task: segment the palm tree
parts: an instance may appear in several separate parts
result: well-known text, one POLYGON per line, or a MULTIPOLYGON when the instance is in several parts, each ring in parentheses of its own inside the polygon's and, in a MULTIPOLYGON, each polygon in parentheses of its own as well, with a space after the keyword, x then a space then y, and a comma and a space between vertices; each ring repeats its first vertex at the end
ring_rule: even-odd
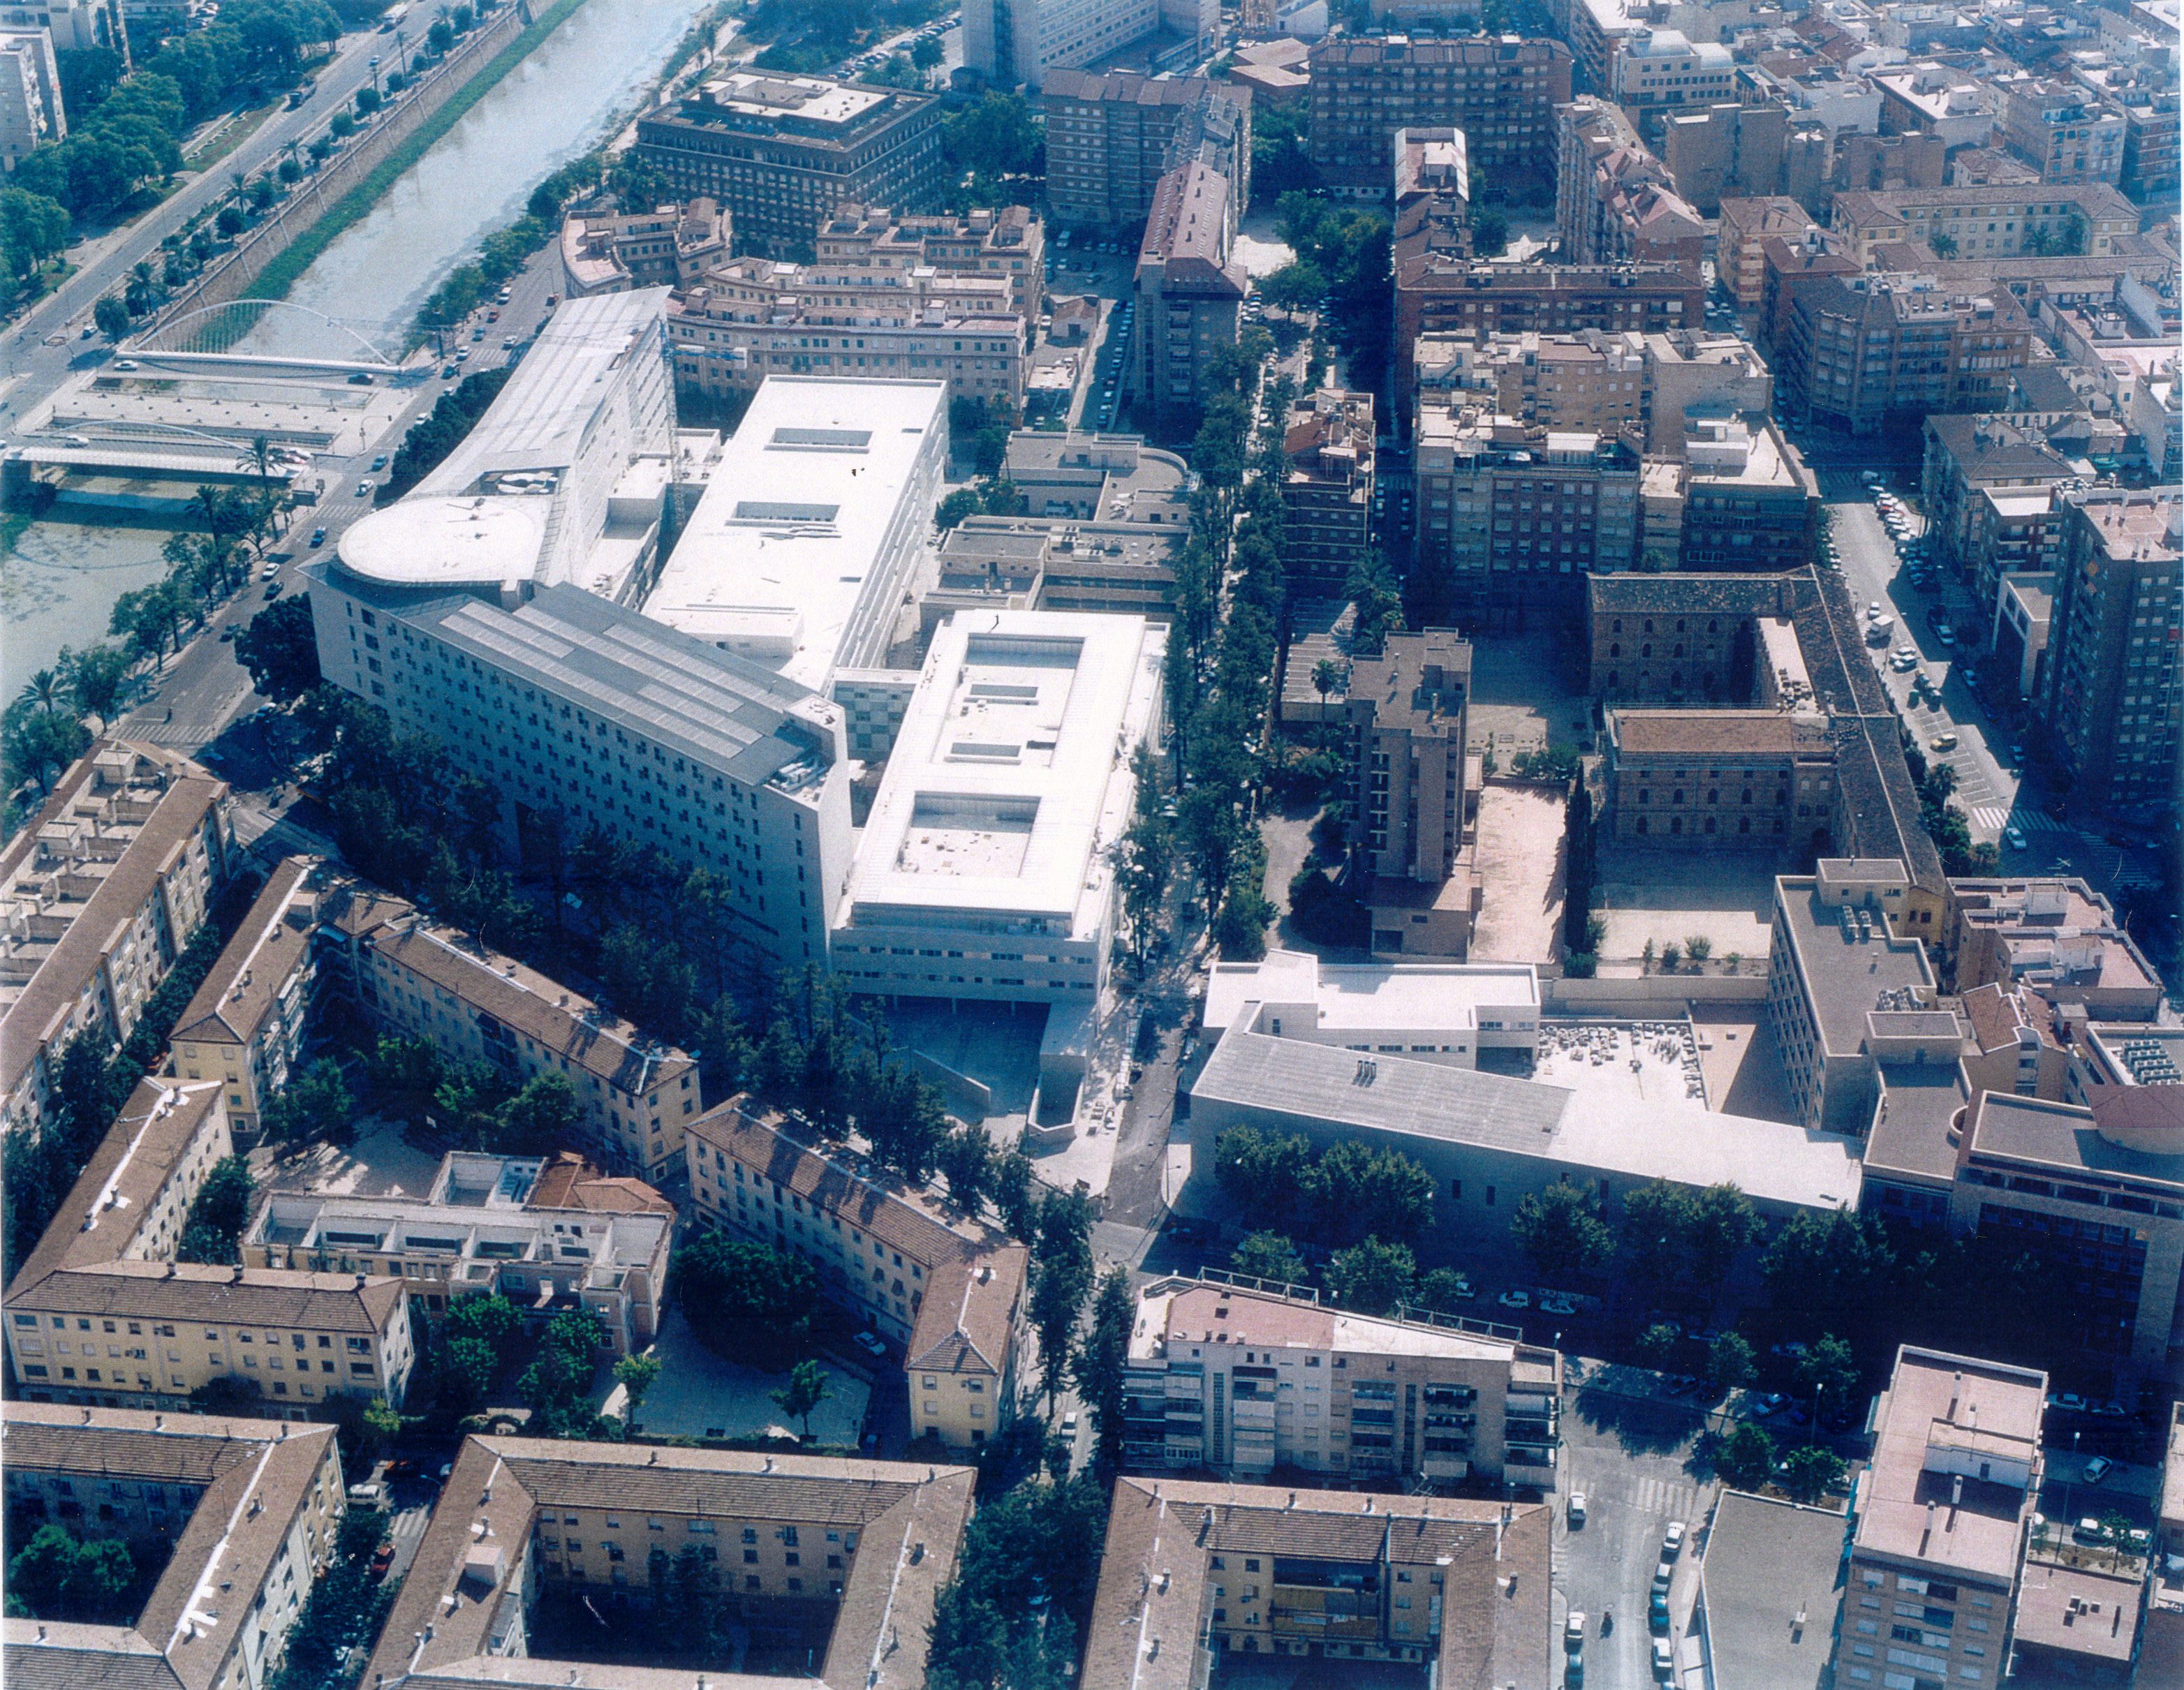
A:
POLYGON ((1341 672, 1339 665, 1332 659, 1322 659, 1316 663, 1312 674, 1312 683, 1323 700, 1341 683, 1341 672))
POLYGON ((19 695, 19 702, 34 703, 45 715, 60 714, 60 703, 65 684, 55 670, 43 669, 33 674, 19 695))

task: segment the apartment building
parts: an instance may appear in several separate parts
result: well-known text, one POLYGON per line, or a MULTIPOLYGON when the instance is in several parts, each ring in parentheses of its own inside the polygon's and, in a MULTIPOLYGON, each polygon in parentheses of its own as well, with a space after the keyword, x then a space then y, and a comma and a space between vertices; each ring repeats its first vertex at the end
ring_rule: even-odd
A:
POLYGON ((281 1092, 298 1067, 315 1006, 318 967, 311 937, 316 926, 319 895, 312 882, 324 876, 324 864, 316 859, 290 856, 276 864, 251 909, 176 1024, 170 1048, 170 1068, 191 1081, 210 1079, 225 1087, 226 1113, 232 1130, 248 1138, 258 1131, 267 1102, 281 1092))
POLYGON ((1560 1356, 1552 1349, 1524 1344, 1518 1329, 1452 1317, 1368 1318, 1322 1305, 1317 1292, 1206 1271, 1195 1279, 1169 1278, 1145 1287, 1131 1336, 1124 1384, 1124 1461, 1133 1465, 1204 1470, 1243 1482, 1268 1478, 1278 1465, 1349 1480, 1392 1484, 1505 1481, 1552 1487, 1559 1436, 1560 1356))
POLYGON ((1615 434, 1644 428, 1650 409, 1646 338, 1634 331, 1614 335, 1588 328, 1568 335, 1526 332, 1426 336, 1415 347, 1414 366, 1421 402, 1438 409, 1467 404, 1552 431, 1615 434))
MULTIPOLYGON (((321 670, 331 683, 387 709, 398 732, 429 734, 458 769, 494 784, 515 816, 514 837, 541 814, 556 811, 576 836, 592 825, 659 848, 677 861, 708 864, 731 881, 738 900, 740 946, 756 960, 794 969, 825 958, 826 916, 849 867, 849 805, 838 710, 804 687, 699 639, 570 586, 548 586, 512 612, 465 596, 418 602, 346 578, 323 564, 311 573, 321 670)), ((699 538, 694 519, 678 550, 699 538)))
POLYGON ((1716 103, 1700 108, 1663 114, 1658 150, 1680 195, 1702 217, 1714 218, 1724 197, 1774 196, 1787 184, 1791 108, 1778 99, 1755 104, 1716 103))
POLYGON ((1867 72, 1867 80, 1880 97, 1880 125, 1883 133, 1929 136, 1951 148, 1986 146, 2003 120, 2003 97, 1992 82, 1967 70, 1930 62, 1876 68, 1867 72))
MULTIPOLYGON (((960 612, 984 609, 1100 613, 1139 617, 1165 626, 1175 613, 1175 561, 1189 538, 1187 525, 1162 520, 1073 520, 1055 518, 978 516, 968 519, 943 536, 933 586, 920 598, 921 624, 928 630, 960 612)), ((851 709, 852 745, 870 742, 868 719, 879 720, 860 699, 851 709)), ((865 688, 862 676, 838 682, 836 698, 848 703, 850 687, 865 688)), ((887 731, 898 728, 909 701, 906 693, 887 731)))
POLYGON ((1044 297, 1045 224, 1035 210, 1023 206, 976 207, 962 214, 913 215, 884 206, 844 202, 821 225, 816 239, 816 273, 855 278, 859 285, 899 286, 919 271, 1006 279, 1009 286, 1008 309, 1029 320, 1039 316, 1044 297))
POLYGON ((2076 186, 1970 186, 1837 194, 1831 205, 1830 225, 1850 243, 1850 252, 1861 265, 1871 263, 1876 245, 1923 241, 1944 259, 2007 258, 2025 253, 2101 255, 2120 251, 2120 242, 2138 232, 2139 213, 2114 186, 2103 181, 2076 186))
POLYGON ((1002 1431, 1013 1414, 1028 1252, 998 1230, 874 1169, 851 1149, 741 1095, 695 1120, 688 1138, 689 1192, 699 1220, 803 1258, 816 1270, 822 1292, 903 1352, 913 1437, 933 1436, 950 1448, 973 1450, 1002 1431))
MULTIPOLYGON (((1633 263, 1613 265, 1514 265, 1478 263, 1436 238, 1432 220, 1422 220, 1416 227, 1397 234, 1393 250, 1396 345, 1415 345, 1424 335, 1574 334, 1591 328, 1607 335, 1662 333, 1703 323, 1703 287, 1699 270, 1681 263, 1633 263)), ((1410 359, 1397 359, 1395 418, 1409 424, 1418 403, 1416 366, 1410 359)))
POLYGON ((1669 262, 1696 265, 1704 253, 1706 220, 1679 193, 1667 167, 1641 143, 1620 108, 1588 96, 1558 108, 1557 217, 1566 259, 1579 264, 1610 264, 1625 262, 1669 262))
POLYGON ((2087 1016, 2103 1021, 2152 1021, 2157 1018, 2162 994, 2160 978, 2103 896, 2079 878, 2058 876, 2033 879, 1953 879, 1942 942, 1960 992, 1988 984, 2034 990, 2052 1001, 2075 1005, 2087 1016))
POLYGON ((5 1649, 11 1677, 86 1684, 126 1680, 187 1690, 261 1690, 276 1674, 289 1633, 319 1575, 332 1563, 347 1501, 334 1427, 108 1409, 85 1410, 11 1401, 0 1409, 8 1452, 5 1493, 10 1516, 28 1529, 58 1523, 74 1537, 155 1546, 165 1565, 125 1623, 46 1625, 28 1614, 5 1621, 5 1649))
POLYGON ((1616 102, 1651 127, 1658 124, 1660 117, 1681 108, 1732 100, 1737 91, 1736 70, 1730 48, 1717 42, 1693 42, 1680 30, 1641 26, 1625 36, 1612 64, 1609 82, 1616 102))
POLYGON ((1540 1033, 1540 990, 1536 970, 1530 965, 1474 963, 1325 964, 1309 953, 1273 950, 1258 962, 1216 962, 1210 971, 1198 1031, 1209 1048, 1233 1027, 1363 1053, 1402 1054, 1414 1060, 1474 1069, 1482 1050, 1535 1051, 1540 1033))
POLYGON ((1762 243, 1771 236, 1797 241, 1814 220, 1797 200, 1782 196, 1746 197, 1731 196, 1719 200, 1717 223, 1717 275, 1736 302, 1739 312, 1748 316, 1761 306, 1764 271, 1762 243))
POLYGON ((1963 1091, 1969 1100, 1988 1090, 2062 1102, 2068 1093, 2073 1047, 2078 1042, 2068 1020, 2038 991, 1990 982, 1960 992, 1965 1039, 1959 1063, 1963 1091))
POLYGON ((134 1032, 146 1003, 198 931, 235 866, 227 785, 193 762, 154 746, 100 740, 58 778, 47 801, 0 853, 0 1088, 7 1131, 42 1131, 58 1101, 53 1092, 64 1049, 79 1035, 117 1043, 134 1032))
POLYGON ((1981 1095, 1962 1125, 1948 1215, 1952 1231, 1999 1239, 2012 1253, 2029 1253, 2041 1259, 2053 1284, 2079 1315, 2071 1331, 2085 1356, 2102 1365, 2143 1371, 2170 1365, 2184 1343, 2178 1293, 2184 1282, 2184 1226, 2176 1217, 2184 1203, 2184 1087, 2157 1082, 2091 1087, 2082 1104, 1993 1090, 1981 1095))
POLYGON ((1162 178, 1147 220, 1134 270, 1134 290, 1139 309, 1136 358, 1128 384, 1162 419, 1186 415, 1203 408, 1210 397, 1208 363, 1215 348, 1236 344, 1248 280, 1232 249, 1236 208, 1229 179, 1195 160, 1162 178))
POLYGON ((1416 39, 1397 35, 1383 36, 1331 36, 1314 45, 1309 60, 1311 109, 1307 144, 1312 162, 1324 171, 1385 170, 1395 135, 1401 129, 1452 125, 1463 129, 1474 166, 1551 172, 1557 153, 1555 109, 1572 98, 1570 50, 1558 40, 1517 38, 1416 39))
POLYGON ((1873 1057, 1902 1042, 1953 1057, 1962 1034, 1954 1014, 1936 1009, 1936 986, 1921 941, 1895 931, 1911 900, 1908 874, 1902 862, 1823 858, 1813 876, 1777 877, 1770 940, 1768 1015, 1777 1039, 1784 1079, 1799 1120, 1809 1130, 1856 1135, 1865 1131, 1879 1094, 1873 1057))
POLYGON ((1220 33, 1220 14, 1215 0, 1128 0, 1122 6, 1094 4, 1091 0, 971 0, 962 9, 965 64, 1000 87, 1025 85, 1035 92, 1059 73, 1083 69, 1134 47, 1173 39, 1186 50, 1186 63, 1201 59, 1220 33))
POLYGON ((1783 347, 1788 342, 1793 310, 1805 292, 1826 288, 1830 278, 1856 277, 1864 268, 1850 253, 1844 238, 1809 224, 1802 239, 1791 240, 1780 236, 1764 236, 1759 239, 1762 273, 1759 310, 1755 337, 1759 347, 1779 370, 1783 347))
POLYGON ((2014 1601, 2030 1519, 2038 1503, 2044 1465, 2040 1433, 2048 1380, 2045 1373, 1903 1345, 1872 1414, 1874 1452, 1852 1504, 1847 1586, 1835 1640, 1834 1666, 1838 1682, 1867 1682, 1858 1674, 1908 1676, 1970 1686, 2002 1683, 2010 1665, 2014 1601))
POLYGON ((318 891, 316 944, 330 981, 376 1030, 398 1037, 423 1039, 459 1068, 486 1067, 513 1088, 549 1073, 568 1080, 577 1107, 581 1145, 610 1169, 656 1181, 670 1176, 682 1161, 682 1137, 699 1098, 697 1063, 686 1053, 654 1039, 555 979, 475 942, 469 935, 433 920, 414 904, 362 881, 329 874, 318 891))
POLYGON ((1370 554, 1374 503, 1375 431, 1373 395, 1325 388, 1293 401, 1284 425, 1284 472, 1280 486, 1285 564, 1292 577, 1306 577, 1338 587, 1370 554))
POLYGON ((928 95, 821 78, 739 69, 707 81, 638 117, 636 148, 678 198, 710 197, 732 216, 738 242, 766 255, 790 258, 808 254, 818 228, 844 200, 916 209, 939 187, 942 171, 939 101, 928 95))
POLYGON ((476 1437, 466 1438, 364 1673, 366 1682, 393 1690, 489 1682, 538 1690, 596 1675, 655 1678, 647 1670, 555 1659, 536 1627, 542 1607, 649 1606, 664 1564, 700 1552, 734 1620, 768 1648, 729 1679, 755 1687, 801 1683, 827 1690, 921 1690, 926 1671, 928 1632, 971 1512, 974 1473, 967 1468, 740 1451, 476 1437), (794 1671, 763 1665, 794 1659, 794 1671))
POLYGON ((677 295, 668 327, 678 391, 716 397, 752 395, 771 377, 811 375, 856 381, 912 381, 944 383, 948 398, 966 397, 1015 412, 1022 408, 1031 331, 1002 277, 948 274, 922 268, 901 275, 874 275, 822 262, 809 266, 746 257, 713 269, 696 286, 677 295))
POLYGON ((1150 78, 1132 73, 1067 70, 1049 74, 1039 94, 1047 147, 1047 192, 1051 217, 1059 224, 1106 229, 1127 228, 1150 216, 1162 177, 1190 160, 1202 162, 1228 178, 1239 212, 1248 197, 1251 103, 1250 90, 1197 76, 1150 78))
POLYGON ((58 142, 66 136, 66 119, 53 42, 47 31, 19 31, 0 28, 0 167, 11 171, 18 162, 41 145, 58 142))
POLYGON ((1607 711, 1608 764, 1605 819, 1615 838, 1627 843, 1713 849, 1726 846, 1779 852, 1799 848, 1835 806, 1835 746, 1825 716, 1818 713, 1763 709, 1624 708, 1607 711))
POLYGON ((1552 1504, 1285 1490, 1281 1487, 1134 1476, 1118 1479, 1108 1518, 1099 1591, 1084 1640, 1084 1682, 1149 1690, 1189 1690, 1205 1681, 1212 1663, 1248 1661, 1259 1655, 1422 1665, 1430 1682, 1445 1684, 1546 1684, 1553 1649, 1548 1583, 1552 1504))
POLYGON ((1469 406, 1429 407, 1422 398, 1414 428, 1418 497, 1417 558, 1421 566, 1446 570, 1462 603, 1575 605, 1591 572, 1628 568, 1635 560, 1641 472, 1641 438, 1637 434, 1547 430, 1469 406))
POLYGON ((1786 331, 1775 349, 1777 373, 1790 397, 1817 417, 1837 421, 1854 434, 1870 434, 1913 415, 1937 411, 1972 412, 1994 409, 2008 393, 2012 372, 2026 367, 2033 327, 2020 303, 2005 288, 1975 296, 1944 292, 1934 278, 1913 272, 1826 276, 1797 290, 1788 301, 1786 331))
POLYGON ((2180 584, 2180 556, 2184 556, 2184 502, 2173 487, 2147 492, 2094 488, 2063 493, 2063 536, 2057 563, 2045 689, 2035 709, 2044 730, 2073 777, 2075 792, 2111 810, 2157 820, 2170 813, 2178 798, 2179 735, 2184 713, 2184 662, 2180 662, 2180 615, 2184 615, 2184 584, 2180 584))
POLYGON ((654 286, 686 286, 732 254, 733 218, 716 202, 701 196, 684 204, 663 206, 646 214, 576 214, 563 220, 559 247, 565 288, 570 297, 654 286))
MULTIPOLYGON (((1763 408, 1740 415, 1713 416, 1682 412, 1681 531, 1677 567, 1690 571, 1719 570, 1738 572, 1800 569, 1811 560, 1820 502, 1816 478, 1791 453, 1763 408)), ((1657 397, 1655 423, 1676 414, 1657 397)))
POLYGON ((566 1312, 588 1310, 599 1316, 615 1355, 637 1354, 656 1336, 666 1281, 675 1210, 654 1188, 633 1178, 605 1178, 572 1151, 546 1157, 448 1154, 421 1198, 276 1192, 261 1206, 242 1236, 241 1254, 246 1266, 367 1273, 402 1277, 412 1302, 435 1318, 460 1297, 499 1293, 522 1309, 534 1326, 566 1312))
POLYGON ((2064 186, 2119 182, 2122 174, 2127 129, 2124 113, 2073 79, 2025 75, 2004 79, 2002 135, 2010 151, 2036 169, 2041 183, 2064 186))
POLYGON ((1921 491, 1931 533, 1942 559, 1981 582, 1981 599, 1991 599, 1996 581, 2003 573, 2041 572, 2051 564, 2045 546, 2012 557, 1995 546, 2007 531, 1994 496, 2034 495, 2043 515, 2049 507, 2048 490, 2077 480, 2081 471, 2048 442, 2043 430, 2013 423, 2003 415, 1982 412, 1931 414, 1925 418, 1921 491))

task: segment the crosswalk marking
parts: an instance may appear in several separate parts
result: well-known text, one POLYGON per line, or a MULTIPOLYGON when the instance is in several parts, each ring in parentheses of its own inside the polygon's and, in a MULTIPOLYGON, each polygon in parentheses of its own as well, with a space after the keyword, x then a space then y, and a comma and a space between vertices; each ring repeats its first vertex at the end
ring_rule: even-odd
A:
POLYGON ((2059 821, 2042 812, 2015 809, 2009 806, 1987 805, 1971 807, 1970 813, 1973 820, 1982 826, 1998 830, 2013 823, 2026 833, 2066 833, 2071 831, 2066 823, 2059 821))

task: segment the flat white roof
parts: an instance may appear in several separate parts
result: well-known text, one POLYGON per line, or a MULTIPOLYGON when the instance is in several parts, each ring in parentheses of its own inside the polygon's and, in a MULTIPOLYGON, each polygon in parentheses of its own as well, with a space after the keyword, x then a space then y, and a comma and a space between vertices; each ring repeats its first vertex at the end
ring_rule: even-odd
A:
POLYGON ((990 915, 1004 921, 1040 920, 1059 932, 1084 931, 1104 909, 1109 867, 1105 853, 1128 825, 1132 798, 1131 754, 1150 727, 1158 700, 1165 637, 1139 616, 980 610, 956 614, 937 631, 859 846, 849 893, 849 926, 990 915))
POLYGON ((1217 963, 1212 970, 1201 1025, 1215 1033, 1229 1027, 1245 1003, 1316 1003, 1322 1030, 1368 1029, 1474 1030, 1480 1009, 1538 1010, 1537 971, 1529 965, 1433 963, 1329 965, 1309 954, 1275 950, 1256 963, 1217 963))
POLYGON ((644 608, 647 615, 705 642, 750 657, 816 690, 827 685, 846 639, 890 606, 865 603, 869 595, 888 590, 878 570, 899 520, 915 520, 922 536, 932 514, 900 509, 919 452, 933 431, 945 426, 944 382, 771 375, 761 385, 644 608))
MULTIPOLYGON (((624 381, 649 373, 630 368, 632 359, 658 359, 669 290, 657 287, 571 300, 558 308, 484 414, 454 450, 401 501, 365 514, 339 537, 335 551, 343 568, 367 579, 393 586, 443 587, 530 581, 551 567, 545 547, 556 511, 564 523, 579 520, 570 485, 604 416, 622 396, 624 381)), ((665 453, 671 446, 672 408, 660 408, 656 438, 627 440, 627 449, 665 453)), ((627 450, 616 453, 616 474, 627 462, 627 450)))

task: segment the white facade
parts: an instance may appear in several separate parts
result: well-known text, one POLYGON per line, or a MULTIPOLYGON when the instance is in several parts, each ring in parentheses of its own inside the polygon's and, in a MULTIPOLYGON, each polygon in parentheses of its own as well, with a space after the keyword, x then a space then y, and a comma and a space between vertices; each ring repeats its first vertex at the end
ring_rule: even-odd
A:
POLYGON ((963 8, 964 63, 1001 86, 1039 85, 1048 69, 1083 69, 1156 32, 1164 8, 1160 0, 970 0, 963 8))
POLYGON ((46 32, 0 31, 0 167, 9 170, 40 144, 64 139, 66 131, 57 64, 52 39, 46 32))
POLYGON ((646 615, 694 639, 777 671, 793 683, 824 691, 838 670, 883 668, 939 499, 946 454, 946 386, 943 381, 771 375, 759 389, 644 608, 646 615))
POLYGON ((1693 42, 1678 30, 1633 30, 1613 61, 1613 92, 1618 102, 1630 107, 1709 103, 1732 99, 1736 72, 1730 50, 1717 42, 1693 42))
POLYGON ((674 432, 674 409, 664 350, 668 289, 653 288, 569 301, 560 308, 472 431, 405 498, 361 518, 340 536, 337 552, 347 572, 382 586, 412 590, 505 591, 523 584, 571 584, 622 603, 630 601, 646 577, 657 548, 674 432))
POLYGON ((1536 970, 1529 965, 1444 963, 1329 965, 1309 954, 1274 950, 1261 962, 1215 963, 1208 981, 1201 1026, 1208 1039, 1217 1039, 1249 1011, 1242 1024, 1252 1031, 1359 1052, 1405 1055, 1415 1060, 1473 1069, 1481 1048, 1532 1049, 1539 1040, 1540 1003, 1536 970))
POLYGON ((1166 633, 1135 616, 983 611, 956 614, 939 630, 861 841, 855 868, 832 941, 837 970, 857 992, 1018 1002, 1080 1002, 1094 997, 1104 978, 1115 898, 1111 851, 1129 822, 1134 793, 1131 753, 1158 730, 1166 633))
POLYGON ((717 872, 736 891, 746 950, 777 966, 825 962, 827 915, 846 877, 851 852, 848 778, 839 709, 794 683, 571 586, 549 586, 515 612, 466 598, 374 595, 337 567, 312 570, 312 598, 321 669, 327 681, 388 709, 397 731, 437 739, 455 767, 493 783, 519 828, 525 813, 559 812, 577 837, 593 824, 717 872))

